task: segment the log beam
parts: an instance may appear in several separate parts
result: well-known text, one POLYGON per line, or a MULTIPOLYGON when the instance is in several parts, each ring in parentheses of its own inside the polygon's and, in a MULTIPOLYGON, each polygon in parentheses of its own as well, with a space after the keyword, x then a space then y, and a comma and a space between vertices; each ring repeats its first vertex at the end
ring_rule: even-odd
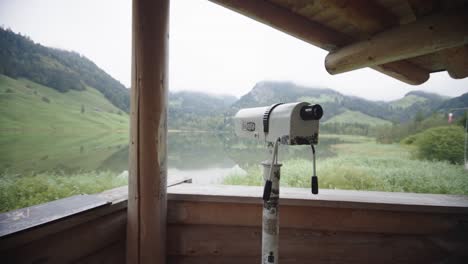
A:
POLYGON ((445 61, 447 71, 450 76, 455 79, 460 79, 468 77, 468 45, 455 48, 446 50, 443 53, 445 61))
POLYGON ((346 72, 365 67, 372 67, 406 59, 464 45, 468 43, 468 27, 464 26, 468 24, 468 13, 465 9, 460 11, 436 15, 425 18, 406 25, 380 33, 365 41, 358 42, 339 49, 328 54, 325 60, 325 67, 330 74, 334 74, 346 72))
MULTIPOLYGON (((265 0, 251 0, 247 1, 241 0, 210 0, 210 1, 244 15, 311 44, 319 47, 328 51, 332 51, 346 45, 351 44, 354 40, 353 38, 323 25, 312 21, 307 18, 265 0)), ((374 69, 406 83, 414 85, 424 83, 429 77, 429 72, 409 62, 402 61, 400 62, 394 62, 374 69)), ((381 26, 386 26, 390 23, 394 23, 392 18, 386 16, 382 17, 386 21, 370 21, 367 16, 369 11, 367 7, 364 13, 357 10, 360 6, 355 6, 351 10, 344 9, 343 11, 350 17, 357 18, 356 23, 363 23, 365 28, 372 32, 376 31, 381 26)), ((340 5, 339 1, 334 1, 327 4, 340 5)))
POLYGON ((166 148, 167 122, 168 65, 168 40, 169 0, 133 0, 132 25, 132 76, 131 109, 130 154, 127 237, 127 263, 165 263, 166 208, 167 204, 166 196, 167 160, 166 148))

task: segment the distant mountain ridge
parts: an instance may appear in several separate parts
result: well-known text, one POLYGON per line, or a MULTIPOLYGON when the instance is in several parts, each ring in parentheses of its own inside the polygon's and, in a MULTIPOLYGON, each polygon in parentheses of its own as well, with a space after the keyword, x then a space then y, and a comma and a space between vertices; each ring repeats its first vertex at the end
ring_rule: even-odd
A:
POLYGON ((236 97, 227 95, 213 95, 200 92, 180 91, 178 92, 169 92, 168 123, 169 129, 182 130, 189 130, 193 129, 198 130, 221 130, 224 128, 226 115, 232 105, 237 99, 236 97))
MULTIPOLYGON (((12 107, 4 107, 4 124, 10 123, 12 127, 20 127, 22 122, 42 113, 34 111, 28 112, 27 107, 35 105, 52 115, 63 107, 63 112, 71 112, 73 117, 84 125, 102 122, 97 120, 86 119, 88 113, 103 115, 101 120, 112 118, 112 123, 105 122, 107 127, 121 127, 128 115, 119 111, 128 112, 130 103, 129 90, 87 58, 73 52, 50 48, 35 43, 26 37, 0 27, 0 101, 24 106, 24 116, 18 116, 12 107), (100 103, 106 107, 99 107, 100 103)), ((291 102, 304 101, 321 104, 326 111, 322 120, 324 124, 357 124, 365 126, 373 126, 410 121, 416 116, 428 116, 435 112, 446 112, 453 108, 468 106, 468 93, 455 98, 451 98, 422 91, 411 91, 400 99, 388 102, 367 100, 359 97, 346 95, 331 89, 302 86, 291 82, 263 81, 257 83, 248 93, 238 99, 234 96, 212 95, 201 92, 169 92, 168 124, 170 129, 179 130, 222 130, 230 125, 230 119, 240 108, 265 106, 280 102, 291 102)), ((48 127, 51 120, 36 118, 44 123, 44 127, 48 127)))
MULTIPOLYGON (((297 85, 291 82, 282 82, 264 81, 256 84, 249 93, 241 97, 238 101, 234 103, 232 112, 245 107, 253 107, 269 105, 279 102, 287 102, 304 101, 321 104, 325 110, 323 120, 326 121, 334 117, 344 113, 355 112, 359 112, 368 116, 392 122, 405 122, 412 119, 416 113, 420 113, 424 115, 429 115, 433 112, 439 110, 441 106, 448 98, 440 95, 421 91, 413 91, 408 93, 401 99, 389 102, 379 101, 373 101, 354 96, 350 96, 344 95, 334 90, 326 88, 316 88, 297 85)), ((357 118, 356 122, 360 122, 357 118)))
POLYGON ((22 78, 28 79, 37 83, 54 89, 60 92, 66 92, 72 90, 82 91, 90 87, 94 88, 101 92, 114 106, 126 112, 129 112, 129 91, 123 85, 97 66, 92 61, 77 53, 63 50, 46 47, 35 43, 27 37, 14 33, 13 31, 4 29, 0 27, 0 74, 2 74, 15 79, 22 78))

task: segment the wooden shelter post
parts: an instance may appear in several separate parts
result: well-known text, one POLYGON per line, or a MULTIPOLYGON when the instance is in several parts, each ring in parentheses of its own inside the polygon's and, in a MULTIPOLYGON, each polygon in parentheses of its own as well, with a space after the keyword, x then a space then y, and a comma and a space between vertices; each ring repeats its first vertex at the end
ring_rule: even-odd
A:
POLYGON ((166 206, 167 146, 166 142, 167 130, 168 59, 169 0, 133 0, 132 23, 132 72, 130 149, 127 240, 127 263, 165 263, 166 206))

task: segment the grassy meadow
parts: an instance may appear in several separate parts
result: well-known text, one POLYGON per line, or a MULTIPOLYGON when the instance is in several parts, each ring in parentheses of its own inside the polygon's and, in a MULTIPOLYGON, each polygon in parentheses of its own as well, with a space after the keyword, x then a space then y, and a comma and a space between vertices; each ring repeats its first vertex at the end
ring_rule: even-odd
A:
MULTIPOLYGON (((468 172, 464 170, 463 165, 456 165, 440 161, 423 161, 415 158, 415 148, 398 144, 381 144, 375 143, 375 139, 370 137, 348 136, 338 135, 346 143, 340 143, 332 146, 332 150, 336 152, 336 156, 317 160, 317 172, 320 188, 335 189, 369 190, 376 191, 403 192, 448 194, 468 194, 468 172)), ((312 173, 312 163, 310 159, 297 159, 282 160, 281 186, 310 188, 310 177, 312 173)), ((263 185, 263 180, 260 166, 253 166, 246 169, 247 175, 232 174, 225 178, 224 183, 236 185, 263 185)))
POLYGON ((13 79, 0 74, 0 131, 49 131, 81 133, 93 133, 97 131, 120 130, 128 131, 128 115, 117 108, 106 99, 103 94, 91 87, 87 87, 85 91, 76 91, 72 90, 65 92, 61 92, 25 79, 13 79))
MULTIPOLYGON (((109 102, 102 93, 91 87, 83 91, 73 91, 61 92, 24 79, 12 79, 0 74, 0 212, 33 205, 78 194, 91 194, 127 184, 126 177, 118 176, 127 169, 128 155, 128 114, 121 111, 109 102)), ((447 162, 418 160, 414 144, 378 144, 372 137, 321 134, 321 144, 318 148, 317 170, 320 188, 451 194, 468 194, 468 174, 461 165, 454 165, 447 162)), ((233 135, 220 133, 215 136, 207 134, 196 135, 192 133, 185 135, 169 135, 169 165, 182 170, 231 167, 238 164, 248 174, 230 174, 224 180, 224 184, 247 185, 263 185, 261 169, 257 164, 266 150, 263 146, 237 141, 233 135)), ((282 186, 301 187, 309 188, 312 170, 310 148, 289 147, 287 155, 280 153, 280 158, 284 156, 281 182, 282 186)), ((388 121, 348 110, 324 122, 341 124, 357 119, 372 127, 388 125, 388 121)), ((322 103, 337 99, 324 95, 319 98, 322 103)), ((410 99, 399 103, 397 107, 406 107, 410 99)))
POLYGON ((331 118, 324 123, 326 124, 337 123, 344 124, 353 123, 357 121, 358 119, 360 124, 366 124, 370 126, 378 126, 391 125, 391 122, 383 119, 370 116, 356 111, 346 110, 346 111, 331 118))
POLYGON ((0 74, 0 212, 16 209, 74 195, 95 193, 127 184, 127 179, 117 176, 127 168, 128 154, 128 114, 120 110, 108 101, 101 92, 89 86, 83 91, 70 90, 64 93, 25 79, 13 79, 0 74))

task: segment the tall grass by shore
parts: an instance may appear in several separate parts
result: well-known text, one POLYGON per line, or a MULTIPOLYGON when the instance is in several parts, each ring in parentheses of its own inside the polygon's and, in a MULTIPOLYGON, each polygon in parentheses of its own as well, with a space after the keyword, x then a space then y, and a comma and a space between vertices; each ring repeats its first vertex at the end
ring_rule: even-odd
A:
POLYGON ((108 171, 102 172, 90 171, 92 172, 86 172, 71 174, 59 173, 55 172, 26 175, 16 175, 6 174, 0 175, 0 212, 8 211, 71 196, 81 194, 89 194, 98 193, 110 189, 125 185, 127 184, 127 178, 120 176, 113 172, 108 171))
MULTIPOLYGON (((338 155, 331 158, 319 160, 316 165, 320 188, 333 189, 343 189, 402 192, 449 194, 468 194, 468 174, 461 165, 454 165, 447 162, 421 161, 412 158, 412 149, 398 144, 387 145, 374 143, 372 139, 364 141, 362 140, 352 143, 334 145, 334 148, 338 155)), ((312 169, 311 160, 303 159, 284 160, 281 170, 281 186, 309 188, 312 169)), ((230 175, 224 180, 224 184, 243 185, 263 185, 261 167, 248 167, 246 175, 230 175)))

